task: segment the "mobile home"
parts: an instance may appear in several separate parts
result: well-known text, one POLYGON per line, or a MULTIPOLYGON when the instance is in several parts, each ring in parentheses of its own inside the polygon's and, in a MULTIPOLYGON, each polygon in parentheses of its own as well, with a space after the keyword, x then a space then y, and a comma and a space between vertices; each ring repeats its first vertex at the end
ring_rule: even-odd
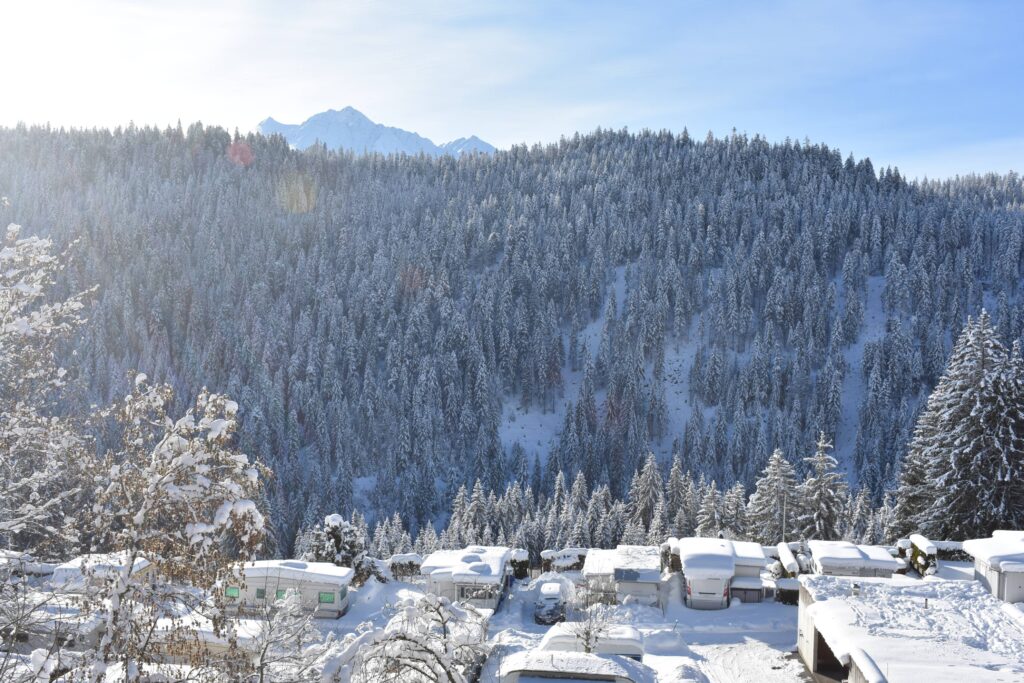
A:
POLYGON ((591 549, 584 560, 582 574, 592 595, 600 601, 621 603, 634 602, 654 606, 661 606, 661 561, 659 548, 652 546, 621 545, 613 550, 603 549, 591 549))
POLYGON ((760 574, 766 567, 766 559, 762 547, 756 543, 713 538, 691 537, 680 539, 671 538, 669 542, 672 554, 678 557, 685 588, 684 600, 688 607, 699 609, 720 609, 728 607, 731 597, 736 597, 745 602, 761 602, 767 592, 760 574))
POLYGON ((247 562, 235 566, 234 577, 224 586, 224 592, 230 611, 255 611, 272 607, 276 601, 285 597, 288 591, 296 591, 299 595, 302 605, 319 618, 338 618, 347 611, 349 603, 348 589, 353 576, 353 570, 326 562, 308 562, 296 560, 267 560, 247 562))
POLYGON ((421 562, 420 573, 427 578, 427 591, 450 600, 470 604, 475 608, 497 610, 512 581, 511 559, 513 555, 512 550, 506 547, 484 546, 472 546, 461 550, 440 550, 429 555, 421 562))

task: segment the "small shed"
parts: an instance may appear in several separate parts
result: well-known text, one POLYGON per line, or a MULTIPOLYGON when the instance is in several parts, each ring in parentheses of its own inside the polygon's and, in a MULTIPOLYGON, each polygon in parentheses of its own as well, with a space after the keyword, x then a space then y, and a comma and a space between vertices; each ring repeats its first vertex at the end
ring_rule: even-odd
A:
POLYGON ((996 597, 1011 603, 1024 602, 1024 532, 1020 531, 996 530, 991 538, 967 540, 963 544, 963 549, 974 559, 974 578, 983 585, 996 597))
POLYGON ((892 556, 885 548, 877 546, 858 545, 845 541, 830 541, 812 540, 807 544, 811 554, 813 573, 823 575, 862 577, 880 577, 887 578, 906 569, 906 564, 901 560, 892 556))
POLYGON ((224 592, 230 611, 255 611, 273 607, 277 600, 283 599, 289 590, 297 592, 303 606, 319 618, 338 618, 347 611, 349 603, 348 589, 354 574, 353 569, 338 566, 328 562, 308 562, 297 560, 266 560, 241 563, 235 567, 234 578, 225 585, 224 592))
POLYGON ((480 609, 497 610, 512 580, 512 570, 511 566, 512 550, 506 547, 486 546, 471 546, 461 550, 443 550, 437 551, 424 558, 419 571, 427 580, 427 590, 441 597, 469 604, 480 609))
POLYGON ((661 606, 661 561, 659 548, 654 546, 621 545, 613 550, 601 549, 591 549, 586 556, 582 572, 592 596, 598 601, 619 603, 634 602, 654 606, 661 606))

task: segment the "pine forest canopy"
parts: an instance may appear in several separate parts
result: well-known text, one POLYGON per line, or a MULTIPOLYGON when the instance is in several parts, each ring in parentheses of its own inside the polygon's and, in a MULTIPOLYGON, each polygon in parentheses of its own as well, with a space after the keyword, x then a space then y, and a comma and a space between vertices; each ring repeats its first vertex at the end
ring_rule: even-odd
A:
POLYGON ((684 134, 599 131, 550 145, 454 158, 359 156, 317 148, 295 152, 281 137, 240 136, 195 124, 187 130, 70 131, 22 127, 0 131, 0 193, 11 200, 0 216, 65 244, 80 238, 57 286, 64 295, 99 285, 79 340, 61 351, 74 380, 62 407, 71 412, 130 392, 130 370, 139 369, 188 398, 207 386, 239 401, 241 449, 273 467, 269 501, 278 539, 287 546, 327 513, 363 510, 418 523, 444 513, 458 488, 478 480, 498 492, 512 479, 551 488, 559 471, 622 497, 650 451, 678 455, 684 467, 727 490, 739 482, 749 490, 778 448, 798 474, 812 473, 819 432, 833 442, 850 487, 877 502, 894 483, 923 401, 943 373, 952 344, 970 314, 991 310, 993 331, 1007 347, 1024 333, 1020 291, 1024 236, 1024 183, 1014 174, 912 184, 820 145, 734 136, 699 142, 684 134), (508 438, 507 415, 517 408, 560 417, 556 443, 549 449, 508 438))

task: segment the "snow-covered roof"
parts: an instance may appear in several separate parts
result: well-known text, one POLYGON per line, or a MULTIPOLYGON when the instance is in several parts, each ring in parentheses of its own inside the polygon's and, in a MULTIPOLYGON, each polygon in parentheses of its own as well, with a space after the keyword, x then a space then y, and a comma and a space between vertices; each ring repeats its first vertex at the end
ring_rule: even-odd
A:
POLYGON ((738 541, 734 540, 730 542, 733 549, 734 563, 739 566, 747 566, 751 567, 764 568, 766 564, 766 559, 763 547, 757 543, 745 541, 738 541))
POLYGON ((616 581, 651 582, 659 582, 661 575, 661 564, 659 548, 654 546, 621 545, 613 550, 605 549, 592 549, 588 552, 581 572, 585 578, 600 576, 613 576, 616 581))
POLYGON ((842 663, 854 662, 872 680, 905 683, 927 680, 931 683, 952 683, 1024 680, 1024 631, 1008 618, 1001 602, 993 597, 977 582, 919 581, 896 576, 892 579, 852 578, 806 575, 799 578, 815 602, 806 608, 817 629, 842 663))
MULTIPOLYGON (((765 587, 765 580, 758 576, 737 576, 732 578, 730 583, 731 587, 737 589, 760 590, 765 587)), ((769 583, 767 584, 770 586, 773 584, 769 583)))
POLYGON ((406 564, 410 563, 418 565, 422 563, 422 556, 416 553, 401 553, 392 555, 388 560, 388 565, 399 564, 406 564))
POLYGON ((351 582, 354 573, 351 568, 341 567, 328 562, 308 562, 297 560, 263 560, 247 562, 238 567, 246 580, 262 578, 285 578, 297 581, 304 581, 326 583, 342 586, 346 586, 351 582))
POLYGON ((922 535, 917 533, 909 535, 909 539, 913 545, 917 547, 919 550, 927 555, 935 555, 937 552, 937 547, 928 539, 922 535))
POLYGON ((795 575, 799 573, 799 564, 788 544, 784 542, 780 542, 777 547, 780 561, 786 572, 795 575))
MULTIPOLYGON (((558 674, 559 682, 576 680, 583 681, 624 679, 636 683, 655 683, 654 671, 640 663, 627 658, 611 655, 601 655, 562 651, 523 650, 504 657, 499 670, 500 679, 513 673, 558 674)), ((520 682, 531 679, 520 676, 520 682)))
POLYGON ((679 539, 670 539, 670 544, 674 540, 673 551, 678 552, 683 574, 689 579, 716 578, 728 578, 734 576, 736 563, 733 544, 729 540, 714 538, 692 537, 679 539))
MULTIPOLYGON (((620 624, 610 626, 596 639, 595 654, 602 654, 642 655, 644 651, 643 646, 643 637, 638 629, 629 625, 620 624)), ((579 624, 575 622, 561 622, 551 626, 540 642, 538 649, 545 651, 582 651, 582 641, 573 629, 579 624)))
POLYGON ((829 541, 813 540, 808 542, 808 547, 815 562, 822 568, 861 568, 898 570, 904 566, 902 562, 893 556, 884 548, 877 546, 856 545, 846 541, 829 541))
POLYGON ((590 549, 584 562, 582 573, 585 578, 601 576, 613 576, 616 581, 659 582, 661 575, 661 564, 659 548, 654 546, 621 545, 614 549, 590 549))
POLYGON ((1004 571, 1017 571, 1016 566, 1024 562, 1024 532, 996 531, 992 538, 967 540, 963 544, 963 550, 975 558, 981 560, 993 568, 1004 571))
POLYGON ((506 564, 511 557, 512 552, 508 547, 485 546, 471 546, 461 550, 442 550, 432 553, 423 560, 420 569, 422 575, 464 584, 501 584, 504 579, 506 564))
POLYGON ((5 549, 0 549, 0 566, 20 573, 40 576, 51 575, 57 566, 51 563, 39 562, 29 554, 5 549))
MULTIPOLYGON (((54 568, 51 581, 54 586, 67 589, 80 586, 84 583, 86 574, 99 579, 108 579, 127 569, 128 555, 126 551, 112 553, 83 555, 75 558, 54 568)), ((150 565, 149 561, 141 557, 136 557, 130 570, 129 575, 135 574, 145 569, 150 565)))

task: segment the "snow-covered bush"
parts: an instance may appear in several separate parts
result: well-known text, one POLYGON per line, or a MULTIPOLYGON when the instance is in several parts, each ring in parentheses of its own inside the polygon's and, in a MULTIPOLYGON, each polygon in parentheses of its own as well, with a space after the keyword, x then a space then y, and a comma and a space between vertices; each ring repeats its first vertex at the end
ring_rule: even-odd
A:
POLYGON ((306 547, 300 559, 307 561, 329 562, 354 569, 353 585, 357 587, 363 585, 371 576, 385 583, 387 578, 374 561, 367 553, 365 536, 357 526, 346 520, 340 514, 330 514, 325 519, 323 525, 312 530, 305 541, 306 547))

